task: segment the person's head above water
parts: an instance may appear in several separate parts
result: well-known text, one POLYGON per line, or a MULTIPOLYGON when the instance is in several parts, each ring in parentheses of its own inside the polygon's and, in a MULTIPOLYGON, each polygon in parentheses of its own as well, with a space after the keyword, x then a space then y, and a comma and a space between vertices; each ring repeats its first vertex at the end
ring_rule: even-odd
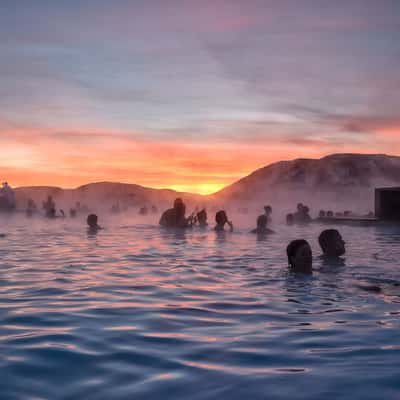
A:
POLYGON ((228 224, 232 232, 233 228, 233 224, 229 221, 226 212, 223 210, 221 210, 217 212, 215 216, 216 225, 215 230, 220 231, 224 230, 225 223, 226 224, 228 224))
POLYGON ((228 221, 227 215, 225 211, 223 210, 221 210, 217 212, 215 216, 215 220, 218 225, 225 225, 228 221))
POLYGON ((200 225, 208 224, 207 223, 207 213, 205 209, 203 209, 196 214, 197 218, 198 221, 200 225))
POLYGON ((321 248, 325 256, 334 257, 339 257, 345 254, 345 243, 342 238, 339 232, 335 229, 328 229, 321 232, 318 239, 321 248))
POLYGON ((290 242, 286 249, 287 253, 289 267, 290 267, 292 271, 299 272, 308 273, 312 271, 312 252, 311 248, 309 244, 306 240, 302 239, 298 239, 290 242))
POLYGON ((89 227, 90 228, 92 229, 99 228, 98 223, 98 218, 96 214, 89 214, 87 217, 87 223, 89 227))
POLYGON ((174 203, 173 207, 176 213, 177 217, 179 217, 183 218, 185 216, 186 208, 186 207, 182 199, 180 198, 176 198, 174 202, 174 203))
POLYGON ((297 206, 297 211, 300 212, 303 210, 304 205, 302 203, 298 203, 297 206))
POLYGON ((264 210, 266 215, 268 216, 271 215, 272 211, 272 207, 270 205, 266 205, 265 207, 264 205, 264 210))

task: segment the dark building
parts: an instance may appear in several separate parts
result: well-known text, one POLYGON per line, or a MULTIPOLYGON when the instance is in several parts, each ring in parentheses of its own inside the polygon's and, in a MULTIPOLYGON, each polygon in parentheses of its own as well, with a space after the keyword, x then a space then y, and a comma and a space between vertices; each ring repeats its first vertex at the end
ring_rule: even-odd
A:
POLYGON ((393 187, 389 188, 379 188, 375 189, 375 214, 377 218, 384 220, 400 220, 400 187, 393 187))

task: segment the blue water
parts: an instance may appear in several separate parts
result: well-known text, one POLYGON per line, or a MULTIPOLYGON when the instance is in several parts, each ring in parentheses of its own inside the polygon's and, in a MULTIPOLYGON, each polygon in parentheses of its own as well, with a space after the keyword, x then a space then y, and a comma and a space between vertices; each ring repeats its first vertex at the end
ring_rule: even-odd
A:
POLYGON ((0 231, 8 235, 0 240, 0 399, 337 399, 400 399, 400 228, 372 228, 340 227, 348 249, 344 267, 323 265, 316 240, 322 226, 298 228, 276 227, 277 234, 260 241, 245 228, 222 236, 210 231, 195 230, 184 233, 165 232, 154 226, 105 222, 106 229, 95 235, 88 235, 83 223, 66 221, 33 222, 9 220, 0 226, 0 231), (312 242, 315 270, 312 276, 298 276, 288 273, 285 250, 288 241, 302 236, 312 242))

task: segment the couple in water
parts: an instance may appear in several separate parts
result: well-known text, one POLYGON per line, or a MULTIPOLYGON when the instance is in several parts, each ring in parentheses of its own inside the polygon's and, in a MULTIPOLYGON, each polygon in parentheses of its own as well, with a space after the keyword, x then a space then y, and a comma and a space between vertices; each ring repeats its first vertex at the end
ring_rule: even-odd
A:
MULTIPOLYGON (((299 239, 291 242, 287 247, 287 254, 289 267, 291 271, 295 272, 308 273, 312 273, 312 252, 311 247, 307 241, 303 239, 299 239)), ((335 262, 342 259, 340 257, 345 254, 345 243, 339 232, 335 229, 327 229, 320 234, 318 240, 323 253, 322 256, 325 260, 335 262)))
POLYGON ((297 206, 297 210, 295 213, 291 213, 287 214, 286 219, 287 225, 300 224, 307 224, 311 222, 312 220, 311 216, 309 214, 310 210, 308 206, 301 204, 303 203, 298 203, 297 206))
MULTIPOLYGON (((208 226, 207 219, 207 213, 205 209, 200 211, 195 214, 193 213, 188 217, 185 216, 186 212, 186 207, 181 197, 174 200, 173 208, 164 211, 159 222, 161 226, 169 228, 190 228, 198 224, 198 226, 203 227, 208 226)), ((232 232, 233 230, 233 225, 224 210, 219 210, 216 214, 215 218, 216 222, 215 231, 224 231, 226 224, 232 232)))

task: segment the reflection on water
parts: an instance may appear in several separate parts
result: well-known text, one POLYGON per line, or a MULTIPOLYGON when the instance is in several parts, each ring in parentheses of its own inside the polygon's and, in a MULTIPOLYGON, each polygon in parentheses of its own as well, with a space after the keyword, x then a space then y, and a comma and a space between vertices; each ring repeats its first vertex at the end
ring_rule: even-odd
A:
POLYGON ((249 229, 218 233, 211 230, 170 231, 147 225, 107 225, 105 230, 88 233, 83 223, 65 221, 35 222, 27 229, 23 223, 9 221, 0 229, 7 235, 0 240, 0 397, 5 399, 24 398, 69 398, 102 399, 116 398, 187 399, 343 398, 354 392, 364 399, 399 398, 400 388, 398 377, 400 310, 400 228, 339 228, 347 244, 346 258, 334 261, 319 257, 317 238, 321 227, 273 227, 277 234, 261 237, 248 233, 249 229), (309 276, 288 273, 285 251, 288 241, 301 236, 311 242, 314 252, 314 273, 309 276))

